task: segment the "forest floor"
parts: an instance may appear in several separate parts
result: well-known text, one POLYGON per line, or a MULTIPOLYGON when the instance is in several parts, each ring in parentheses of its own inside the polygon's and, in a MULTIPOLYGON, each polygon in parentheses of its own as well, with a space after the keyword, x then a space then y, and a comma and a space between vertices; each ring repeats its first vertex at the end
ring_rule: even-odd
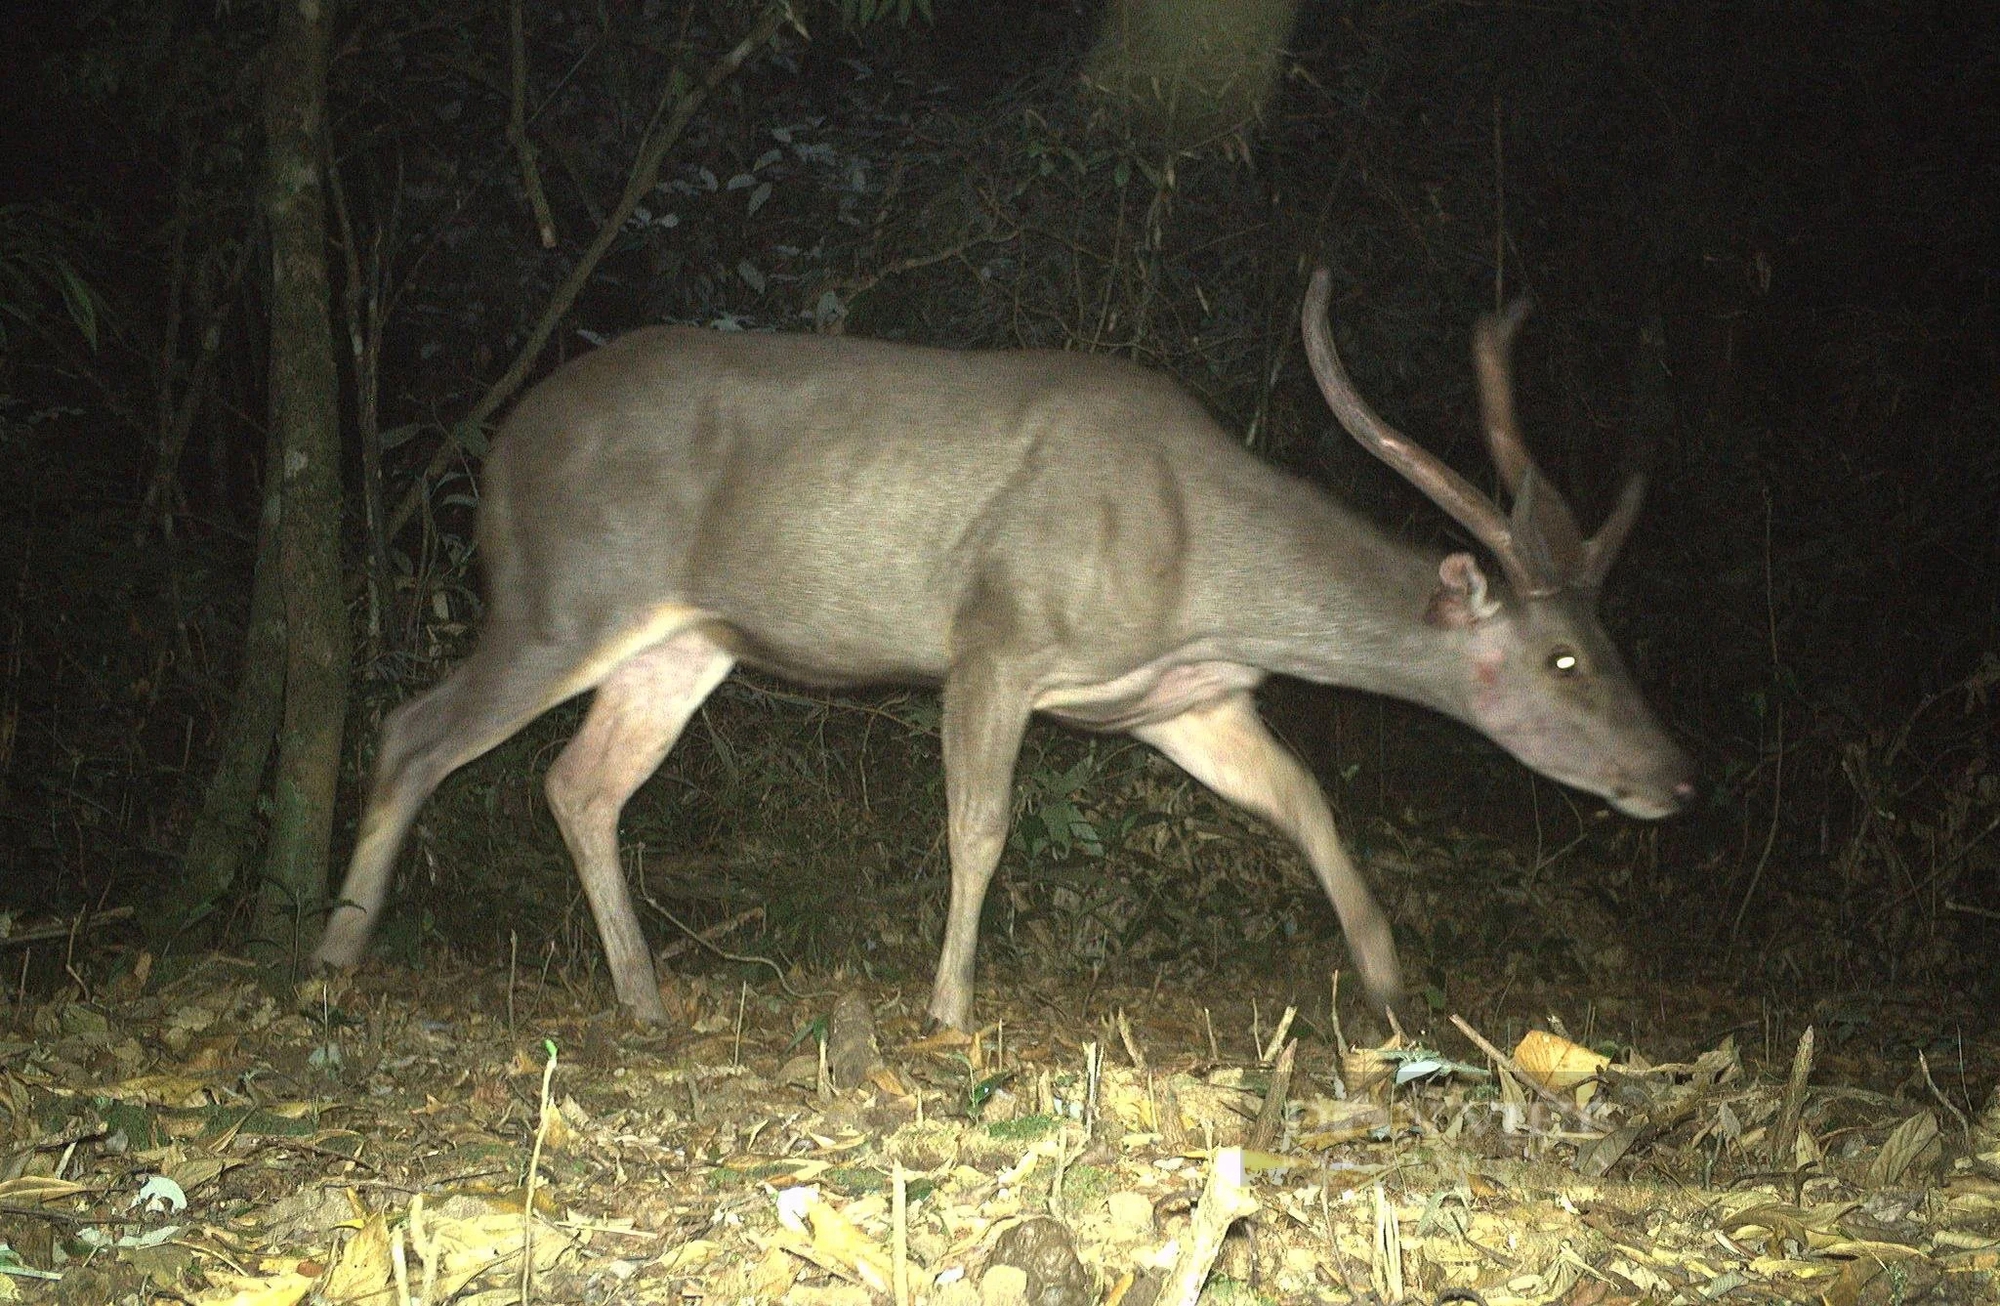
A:
POLYGON ((1773 1045, 1768 1004, 1699 983, 1514 984, 1488 1029, 1436 1012, 1431 1031, 1400 1046, 1329 1019, 1331 974, 1306 984, 1286 957, 1228 959, 1196 984, 1106 984, 1004 964, 982 978, 974 1036, 923 1030, 927 984, 764 969, 664 978, 671 1029, 637 1029, 591 983, 447 963, 415 969, 373 960, 356 975, 283 987, 239 961, 212 955, 167 978, 145 959, 97 989, 14 1006, 0 1030, 0 1084, 14 1129, 0 1191, 1 1299, 52 1302, 480 1302, 1082 1303, 1375 1301, 1598 1304, 1678 1301, 1989 1302, 2000 1298, 2000 1100, 1974 1119, 1949 1103, 1995 1075, 1993 1042, 1962 1035, 1981 1018, 1917 995, 1820 1004, 1810 1038, 1773 1045))

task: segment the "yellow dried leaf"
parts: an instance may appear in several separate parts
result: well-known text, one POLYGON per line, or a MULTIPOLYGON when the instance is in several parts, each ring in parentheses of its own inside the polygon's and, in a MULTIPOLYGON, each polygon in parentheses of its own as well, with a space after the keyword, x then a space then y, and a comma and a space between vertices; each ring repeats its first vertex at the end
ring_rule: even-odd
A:
POLYGON ((762 1301, 776 1300, 795 1281, 797 1270, 793 1257, 782 1247, 774 1244, 767 1251, 750 1273, 750 1286, 756 1299, 762 1301))
POLYGON ((1382 1048, 1351 1047, 1339 1056, 1341 1078, 1347 1088, 1350 1098, 1357 1099, 1367 1098, 1386 1103, 1391 1092, 1397 1060, 1385 1054, 1401 1045, 1393 1043, 1382 1048))
POLYGON ((684 1273, 692 1271, 706 1264, 722 1251, 721 1245, 711 1240, 696 1238, 684 1243, 664 1253, 659 1262, 660 1268, 670 1273, 684 1273))
POLYGON ((575 1143, 575 1131, 559 1110, 552 1109, 543 1115, 540 1128, 544 1153, 562 1153, 568 1151, 575 1143))
POLYGON ((956 1029, 945 1028, 904 1046, 903 1052, 910 1054, 946 1053, 961 1050, 972 1042, 971 1036, 956 1029))
POLYGON ((393 1272, 389 1249, 390 1236, 385 1217, 378 1212, 367 1219, 342 1250, 339 1259, 326 1277, 323 1295, 331 1303, 360 1303, 384 1300, 393 1272))
POLYGON ((1323 1150, 1343 1143, 1361 1139, 1389 1126, 1391 1118, 1389 1108, 1370 1100, 1311 1098, 1299 1104, 1298 1145, 1302 1150, 1323 1150))
POLYGON ((883 1292, 889 1291, 891 1273, 889 1258, 882 1248, 859 1229, 853 1221, 821 1199, 816 1191, 808 1188, 792 1188, 779 1195, 780 1222, 795 1229, 802 1223, 810 1228, 812 1254, 851 1272, 873 1289, 883 1292))
POLYGON ((25 1205, 42 1204, 93 1190, 82 1184, 49 1176, 24 1175, 0 1183, 0 1202, 25 1205))
MULTIPOLYGON (((1519 1042, 1513 1052, 1514 1059, 1526 1075, 1551 1092, 1568 1092, 1579 1088, 1609 1065, 1609 1059, 1583 1046, 1541 1030, 1530 1030, 1519 1042)), ((1578 1093, 1579 1102, 1588 1100, 1588 1090, 1578 1093)))
POLYGON ((894 1069, 885 1064, 874 1068, 868 1076, 869 1082, 882 1092, 893 1097, 904 1098, 911 1096, 913 1090, 894 1069))
POLYGON ((1923 1255, 1920 1249, 1900 1244, 1860 1239, 1838 1239, 1827 1242, 1817 1249, 1827 1256, 1870 1260, 1885 1263, 1923 1255))
POLYGON ((120 1082, 107 1090, 109 1096, 129 1104, 192 1108, 210 1105, 210 1084, 206 1080, 190 1076, 166 1073, 137 1076, 120 1082))
POLYGON ((319 1280, 293 1268, 262 1279, 245 1276, 227 1276, 226 1281, 196 1299, 197 1306, 295 1306, 306 1298, 319 1280))
MULTIPOLYGON (((446 1300, 474 1279, 504 1264, 508 1274, 517 1274, 524 1235, 522 1216, 510 1213, 491 1213, 460 1220, 436 1220, 427 1231, 430 1241, 424 1251, 440 1265, 437 1300, 446 1300)), ((548 1270, 574 1248, 574 1239, 565 1232, 538 1221, 533 1237, 533 1261, 537 1272, 548 1270)))
POLYGON ((1977 1175, 1954 1175, 1944 1189, 1945 1200, 1955 1209, 1977 1214, 2000 1210, 2000 1182, 1977 1175))

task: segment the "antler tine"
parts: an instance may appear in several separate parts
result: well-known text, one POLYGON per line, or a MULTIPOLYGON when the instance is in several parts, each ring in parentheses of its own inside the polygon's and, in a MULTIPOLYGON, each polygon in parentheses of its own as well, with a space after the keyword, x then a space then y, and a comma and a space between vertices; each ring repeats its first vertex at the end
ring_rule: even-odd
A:
POLYGON ((1499 507, 1479 488, 1374 413, 1356 390, 1334 347, 1334 337, 1326 324, 1326 307, 1332 295, 1332 278, 1325 268, 1315 268, 1301 316, 1306 338, 1306 359, 1334 415, 1363 448, 1390 466, 1444 510, 1492 553, 1511 585, 1523 594, 1546 588, 1514 546, 1514 530, 1499 507))
POLYGON ((1303 338, 1310 366, 1326 401, 1340 423, 1361 445, 1397 471, 1443 509, 1493 554, 1514 587, 1525 594, 1547 588, 1515 546, 1512 526, 1494 501, 1446 464, 1410 440, 1374 413, 1360 397, 1339 359, 1329 330, 1330 273, 1323 266, 1315 270, 1302 309, 1303 338))
POLYGON ((1487 445, 1503 483, 1514 500, 1512 518, 1513 535, 1525 567, 1536 579, 1536 591, 1546 593, 1581 582, 1591 566, 1591 554, 1566 500, 1534 462, 1521 435, 1513 399, 1511 345, 1532 304, 1524 296, 1511 301, 1499 315, 1482 317, 1475 330, 1473 352, 1487 445))
POLYGON ((1618 501, 1596 535, 1583 545, 1583 559, 1575 583, 1591 588, 1601 586, 1638 517, 1648 486, 1648 477, 1644 471, 1634 471, 1623 484, 1618 501))

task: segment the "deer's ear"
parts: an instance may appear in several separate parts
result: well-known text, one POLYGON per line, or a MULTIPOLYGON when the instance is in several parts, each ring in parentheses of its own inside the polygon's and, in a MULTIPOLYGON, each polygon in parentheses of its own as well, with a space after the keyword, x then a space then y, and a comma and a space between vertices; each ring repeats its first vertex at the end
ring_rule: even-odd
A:
POLYGON ((1439 585, 1430 598, 1424 618, 1431 625, 1446 629, 1467 629, 1499 612, 1499 603, 1489 596, 1486 577, 1473 556, 1463 551, 1445 556, 1439 567, 1439 585))

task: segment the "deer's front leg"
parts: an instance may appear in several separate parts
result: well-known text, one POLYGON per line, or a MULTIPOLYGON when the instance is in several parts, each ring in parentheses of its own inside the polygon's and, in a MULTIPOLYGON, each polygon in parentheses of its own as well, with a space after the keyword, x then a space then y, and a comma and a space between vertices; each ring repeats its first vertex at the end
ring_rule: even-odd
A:
POLYGON ((1334 906, 1371 1000, 1378 1008, 1400 1006, 1404 993, 1390 925, 1341 843, 1325 798, 1313 777, 1263 726, 1249 693, 1235 693, 1191 709, 1169 720, 1133 730, 1134 736, 1154 746, 1220 796, 1272 821, 1300 847, 1334 906))

